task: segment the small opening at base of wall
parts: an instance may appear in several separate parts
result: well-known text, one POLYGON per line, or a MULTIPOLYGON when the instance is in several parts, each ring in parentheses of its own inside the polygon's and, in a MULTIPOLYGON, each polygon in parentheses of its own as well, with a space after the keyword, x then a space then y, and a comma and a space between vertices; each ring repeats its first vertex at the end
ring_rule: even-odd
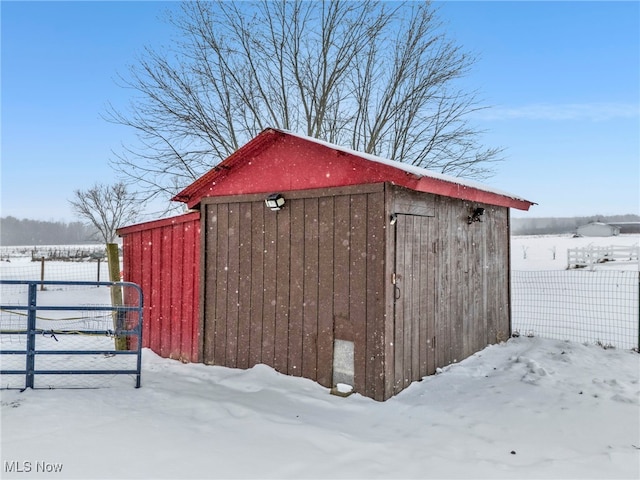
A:
POLYGON ((338 383, 331 389, 330 393, 337 396, 346 397, 354 393, 352 384, 350 385, 342 383, 338 383))
POLYGON ((334 344, 333 369, 333 386, 331 393, 336 395, 347 396, 353 393, 354 377, 354 342, 350 341, 335 339, 334 344))

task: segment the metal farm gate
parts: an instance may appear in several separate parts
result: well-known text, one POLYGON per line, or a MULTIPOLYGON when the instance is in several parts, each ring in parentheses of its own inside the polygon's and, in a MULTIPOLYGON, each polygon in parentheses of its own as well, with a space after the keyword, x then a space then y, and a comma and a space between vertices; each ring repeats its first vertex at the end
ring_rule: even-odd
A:
POLYGON ((1 297, 0 314, 0 343, 2 388, 18 388, 90 387, 103 386, 108 379, 118 375, 134 375, 136 388, 140 387, 141 376, 142 320, 143 297, 139 285, 127 282, 78 282, 54 281, 0 280, 1 297))

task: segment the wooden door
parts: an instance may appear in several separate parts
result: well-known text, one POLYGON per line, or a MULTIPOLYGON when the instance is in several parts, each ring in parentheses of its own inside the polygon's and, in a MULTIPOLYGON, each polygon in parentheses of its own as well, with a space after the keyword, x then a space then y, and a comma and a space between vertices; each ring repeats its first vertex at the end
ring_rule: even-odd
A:
POLYGON ((435 372, 435 315, 434 311, 435 293, 435 246, 432 228, 433 217, 416 215, 396 214, 395 219, 395 271, 393 280, 394 286, 394 355, 395 375, 394 391, 398 392, 407 387, 410 383, 435 372))

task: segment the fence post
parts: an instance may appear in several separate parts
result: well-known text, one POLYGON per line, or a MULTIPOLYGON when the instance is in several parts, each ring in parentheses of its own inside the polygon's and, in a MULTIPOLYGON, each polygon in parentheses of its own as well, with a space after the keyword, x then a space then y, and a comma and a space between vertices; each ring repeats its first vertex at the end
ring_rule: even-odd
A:
MULTIPOLYGON (((97 260, 97 282, 100 282, 100 268, 101 260, 99 257, 97 260)), ((99 284, 97 287, 99 288, 99 284)))
POLYGON ((42 291, 44 290, 44 286, 45 268, 45 258, 43 255, 41 258, 41 281, 40 290, 42 291))
POLYGON ((27 327, 27 338, 26 361, 26 375, 25 388, 34 388, 35 354, 35 345, 36 321, 37 287, 35 283, 30 283, 28 287, 28 304, 27 327))
MULTIPOLYGON (((110 242, 107 246, 107 256, 110 280, 112 282, 120 282, 120 267, 118 245, 110 242)), ((111 299, 113 307, 119 307, 123 305, 123 294, 121 285, 111 285, 111 299)), ((122 328, 124 324, 124 312, 114 309, 113 316, 114 329, 116 332, 122 328)), ((115 335, 115 350, 127 350, 127 337, 115 335)))

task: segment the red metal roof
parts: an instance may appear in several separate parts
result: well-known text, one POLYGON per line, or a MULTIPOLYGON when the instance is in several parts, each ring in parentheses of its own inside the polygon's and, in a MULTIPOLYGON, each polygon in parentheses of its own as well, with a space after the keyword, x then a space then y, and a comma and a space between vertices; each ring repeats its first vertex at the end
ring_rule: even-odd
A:
POLYGON ((440 174, 424 169, 354 151, 315 139, 280 130, 270 128, 265 130, 218 165, 175 196, 173 200, 187 203, 189 208, 196 206, 203 197, 257 193, 266 193, 387 182, 418 191, 524 210, 528 210, 534 203, 511 194, 494 189, 476 182, 440 174))
POLYGON ((176 225, 194 220, 198 220, 200 216, 200 211, 195 211, 193 212, 189 212, 177 216, 160 219, 136 224, 118 228, 117 231, 118 235, 123 236, 142 231, 145 231, 154 228, 160 228, 162 227, 176 225))

